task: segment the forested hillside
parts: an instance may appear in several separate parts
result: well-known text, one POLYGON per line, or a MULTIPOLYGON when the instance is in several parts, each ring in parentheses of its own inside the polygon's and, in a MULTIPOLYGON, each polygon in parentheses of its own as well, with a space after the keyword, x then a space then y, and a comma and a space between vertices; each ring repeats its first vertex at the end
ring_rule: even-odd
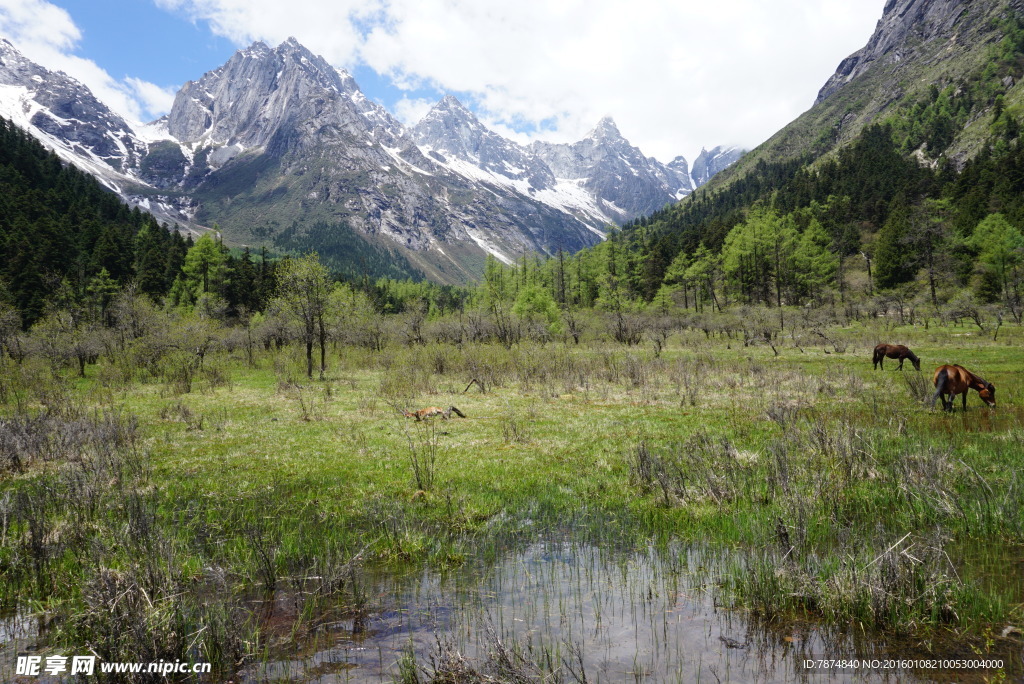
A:
POLYGON ((86 174, 64 164, 32 138, 0 118, 0 244, 4 258, 0 262, 0 296, 14 304, 27 324, 39 318, 46 302, 62 287, 80 297, 90 292, 99 297, 135 278, 144 292, 156 295, 166 293, 181 267, 189 243, 178 233, 161 228, 149 215, 131 209, 86 174))
POLYGON ((230 310, 262 308, 273 288, 273 263, 254 259, 246 252, 233 256, 210 234, 197 241, 159 223, 149 214, 129 207, 90 176, 61 162, 59 158, 9 122, 0 119, 0 261, 0 303, 5 302, 17 312, 26 327, 39 320, 49 308, 74 309, 83 316, 102 317, 114 294, 130 284, 135 290, 156 300, 170 295, 175 303, 194 303, 203 294, 217 295, 230 310))
MULTIPOLYGON (((750 156, 753 160, 676 205, 626 225, 605 243, 573 257, 535 264, 532 277, 523 265, 505 279, 514 283, 538 282, 559 302, 581 306, 627 301, 634 307, 671 301, 700 310, 706 303, 718 309, 732 303, 778 306, 847 299, 854 287, 858 296, 898 291, 901 297, 923 297, 935 305, 961 294, 1009 306, 1019 316, 1019 267, 1024 259, 1024 146, 1020 141, 1021 93, 1015 86, 1024 73, 1024 23, 1011 7, 986 24, 990 36, 981 48, 983 62, 956 79, 930 83, 919 98, 911 98, 881 113, 852 139, 841 144, 835 131, 823 130, 796 156, 765 154, 794 133, 785 131, 750 156), (977 148, 971 156, 962 155, 969 137, 977 148)), ((803 130, 805 122, 799 121, 789 128, 803 130)))

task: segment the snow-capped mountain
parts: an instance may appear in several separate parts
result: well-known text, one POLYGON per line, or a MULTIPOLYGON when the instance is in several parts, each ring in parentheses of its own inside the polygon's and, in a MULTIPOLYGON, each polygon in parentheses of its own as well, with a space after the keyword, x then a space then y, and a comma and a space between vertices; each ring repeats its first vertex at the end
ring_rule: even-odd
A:
POLYGON ((62 73, 54 73, 28 60, 5 39, 0 39, 0 114, 11 121, 66 153, 65 157, 87 160, 97 167, 121 171, 135 164, 145 151, 132 134, 132 127, 121 117, 99 102, 85 86, 62 73))
MULTIPOLYGON (((346 133, 357 137, 368 135, 383 142, 396 143, 404 134, 403 127, 380 106, 368 100, 348 73, 333 67, 321 57, 314 54, 290 37, 275 50, 260 41, 235 54, 221 67, 205 74, 200 80, 187 82, 179 91, 167 120, 168 133, 178 140, 191 146, 204 145, 223 150, 221 165, 232 155, 246 149, 269 147, 282 129, 314 123, 333 128, 320 133, 346 133)), ((307 133, 299 128, 296 133, 307 133)), ((295 140, 309 137, 301 135, 295 140)))
POLYGON ((602 119, 591 133, 577 143, 561 144, 536 142, 527 148, 502 137, 487 128, 453 96, 446 96, 411 130, 413 137, 425 153, 439 163, 466 177, 480 182, 507 186, 578 218, 596 228, 617 224, 654 211, 689 194, 694 189, 685 158, 680 156, 667 165, 644 155, 623 137, 611 118, 602 119))
POLYGON ((21 125, 66 159, 95 174, 125 198, 154 212, 159 218, 196 226, 217 224, 229 241, 242 244, 267 244, 284 249, 315 249, 342 261, 353 236, 404 259, 429 276, 447 282, 465 281, 480 272, 485 253, 509 262, 525 251, 574 251, 600 240, 603 228, 658 209, 694 189, 682 157, 665 166, 626 142, 610 119, 604 119, 588 137, 570 145, 537 143, 525 148, 490 131, 454 97, 446 97, 415 127, 407 130, 381 106, 367 99, 351 76, 290 39, 273 49, 260 41, 232 56, 224 65, 181 87, 169 114, 153 124, 133 126, 97 100, 80 82, 32 63, 5 41, 0 42, 0 114, 21 125))
POLYGON ((523 189, 545 190, 555 186, 555 179, 547 165, 523 147, 489 130, 455 97, 450 95, 443 98, 410 132, 420 148, 437 162, 464 174, 485 181, 524 183, 523 189))
POLYGON ((695 186, 701 186, 708 182, 712 177, 737 161, 746 151, 736 147, 715 146, 711 151, 702 148, 701 152, 693 163, 690 174, 695 186))
POLYGON ((533 143, 531 149, 547 163, 561 184, 575 184, 588 192, 611 223, 620 224, 635 217, 648 214, 682 198, 694 189, 687 174, 682 174, 650 157, 646 157, 623 137, 612 119, 606 116, 583 140, 571 144, 533 143))

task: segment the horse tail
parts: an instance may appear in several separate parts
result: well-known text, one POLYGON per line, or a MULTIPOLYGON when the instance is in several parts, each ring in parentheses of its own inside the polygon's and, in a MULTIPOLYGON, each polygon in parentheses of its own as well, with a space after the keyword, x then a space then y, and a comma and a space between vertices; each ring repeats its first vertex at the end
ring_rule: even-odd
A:
MULTIPOLYGON (((935 378, 936 391, 932 398, 931 405, 933 408, 936 401, 945 391, 949 378, 947 369, 942 369, 935 378)), ((944 407, 945 409, 945 401, 943 398, 944 407)))

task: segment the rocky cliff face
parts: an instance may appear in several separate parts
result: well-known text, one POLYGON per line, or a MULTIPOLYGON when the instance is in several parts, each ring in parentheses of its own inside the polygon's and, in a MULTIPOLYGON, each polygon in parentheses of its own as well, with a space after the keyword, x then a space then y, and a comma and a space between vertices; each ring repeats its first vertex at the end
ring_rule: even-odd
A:
POLYGON ((479 169, 500 179, 525 183, 534 190, 545 190, 555 186, 555 178, 550 169, 525 148, 494 133, 481 124, 478 119, 453 96, 445 96, 410 132, 414 140, 436 162, 458 168, 453 162, 463 162, 470 165, 470 174, 480 176, 474 172, 479 169))
POLYGON ((132 127, 121 117, 99 102, 85 86, 61 72, 52 72, 26 59, 6 40, 0 38, 0 84, 4 91, 3 103, 4 115, 41 136, 61 141, 93 160, 107 165, 116 172, 131 168, 145 149, 130 133, 132 127))
POLYGON ((187 223, 190 218, 190 202, 187 198, 153 195, 145 198, 133 197, 133 190, 142 180, 140 173, 151 146, 147 131, 141 132, 97 99, 87 87, 62 72, 51 71, 27 59, 6 40, 0 38, 0 114, 31 134, 64 159, 95 175, 107 187, 155 214, 162 221, 187 223))
POLYGON ((178 93, 167 120, 168 132, 178 140, 188 144, 207 144, 218 147, 267 147, 281 131, 294 132, 302 142, 310 142, 306 133, 341 134, 358 137, 370 134, 391 142, 402 134, 402 126, 380 106, 367 100, 349 73, 336 69, 291 38, 274 50, 260 42, 235 54, 225 65, 204 75, 200 80, 186 83, 178 93))
POLYGON ((820 102, 850 81, 862 74, 875 62, 882 61, 894 64, 907 57, 906 48, 911 42, 924 43, 940 38, 945 39, 954 38, 957 25, 972 3, 967 0, 888 0, 873 35, 865 47, 843 60, 835 73, 820 90, 816 102, 820 102))
MULTIPOLYGON (((972 89, 972 84, 988 78, 990 64, 991 50, 1003 40, 1002 27, 1011 13, 1024 14, 1024 0, 887 0, 878 24, 864 47, 846 58, 819 91, 815 105, 710 183, 719 190, 754 169, 760 160, 780 161, 797 158, 819 158, 855 140, 868 125, 913 115, 915 108, 950 87, 953 99, 972 89)), ((984 97, 964 104, 971 113, 966 121, 960 119, 949 132, 953 140, 939 149, 929 149, 923 144, 911 152, 921 163, 936 164, 941 155, 959 166, 983 148, 995 96, 1001 94, 1007 102, 1019 101, 1021 85, 1012 77, 993 80, 984 97)))

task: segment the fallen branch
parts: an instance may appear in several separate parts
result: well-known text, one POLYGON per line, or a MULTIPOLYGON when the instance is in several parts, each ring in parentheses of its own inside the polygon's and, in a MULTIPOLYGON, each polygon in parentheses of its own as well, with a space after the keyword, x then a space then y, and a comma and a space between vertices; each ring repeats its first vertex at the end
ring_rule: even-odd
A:
POLYGON ((479 388, 482 393, 486 393, 485 385, 477 379, 473 377, 462 393, 466 393, 469 389, 475 382, 479 388))

